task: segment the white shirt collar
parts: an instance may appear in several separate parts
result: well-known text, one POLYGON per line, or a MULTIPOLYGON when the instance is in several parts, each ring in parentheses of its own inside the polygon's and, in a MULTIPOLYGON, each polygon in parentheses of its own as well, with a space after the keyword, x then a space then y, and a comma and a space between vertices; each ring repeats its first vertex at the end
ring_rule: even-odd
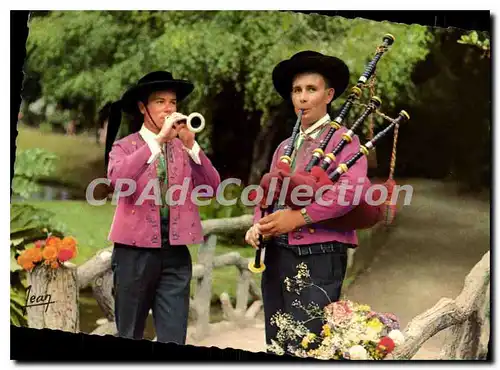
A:
POLYGON ((143 124, 139 132, 140 136, 141 135, 145 142, 149 144, 150 143, 155 140, 155 139, 157 135, 151 131, 143 124))
POLYGON ((303 130, 301 126, 300 129, 301 133, 305 135, 309 135, 313 132, 315 131, 326 123, 330 121, 330 117, 328 113, 327 114, 317 121, 312 125, 304 131, 303 130))

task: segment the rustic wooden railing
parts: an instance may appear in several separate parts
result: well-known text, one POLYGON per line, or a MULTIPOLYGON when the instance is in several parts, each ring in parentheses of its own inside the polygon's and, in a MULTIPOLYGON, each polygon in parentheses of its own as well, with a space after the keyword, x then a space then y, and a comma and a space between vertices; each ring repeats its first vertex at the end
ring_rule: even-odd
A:
POLYGON ((490 336, 490 254, 489 250, 467 275, 462 291, 454 300, 449 298, 441 298, 434 307, 419 315, 409 322, 403 333, 406 339, 404 344, 396 349, 390 359, 401 360, 407 360, 412 358, 427 340, 444 330, 449 329, 439 360, 470 360, 485 359, 488 352, 488 344, 490 336))
MULTIPOLYGON (((79 309, 78 300, 80 290, 90 287, 95 298, 106 319, 90 334, 117 335, 114 313, 114 299, 112 295, 112 275, 111 266, 112 246, 101 250, 79 267, 69 263, 56 270, 44 267, 39 267, 29 274, 30 296, 45 297, 50 293, 50 301, 58 303, 54 304, 27 307, 29 328, 48 328, 75 332, 79 332, 79 309)), ((188 337, 196 341, 201 340, 211 334, 215 326, 210 324, 210 314, 213 280, 213 269, 234 265, 239 272, 236 293, 236 306, 233 307, 229 295, 225 292, 219 296, 224 315, 224 322, 216 327, 233 326, 242 327, 252 324, 262 305, 262 297, 260 289, 248 267, 249 259, 242 257, 237 251, 215 256, 217 235, 247 229, 252 224, 252 214, 239 217, 216 219, 202 221, 203 232, 205 236, 205 242, 200 245, 197 262, 193 267, 192 278, 195 282, 195 295, 190 301, 190 314, 194 322, 188 329, 188 337), (247 304, 253 301, 249 308, 247 304)))

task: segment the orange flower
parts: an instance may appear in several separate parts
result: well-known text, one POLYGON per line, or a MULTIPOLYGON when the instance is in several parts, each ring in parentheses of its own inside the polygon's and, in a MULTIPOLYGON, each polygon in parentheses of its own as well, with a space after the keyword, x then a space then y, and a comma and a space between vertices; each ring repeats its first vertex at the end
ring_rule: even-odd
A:
POLYGON ((17 259, 17 263, 24 269, 28 271, 32 270, 34 267, 35 266, 33 262, 32 257, 30 257, 29 253, 26 253, 27 250, 25 250, 19 255, 17 259))
POLYGON ((42 254, 41 249, 35 247, 31 247, 33 248, 26 249, 24 254, 26 259, 27 258, 34 263, 40 262, 42 259, 42 254))
POLYGON ((50 265, 51 268, 54 269, 58 268, 59 267, 59 263, 56 261, 52 261, 50 265))
POLYGON ((43 258, 47 261, 51 262, 56 260, 58 255, 58 250, 57 246, 53 245, 46 245, 42 252, 43 258))
POLYGON ((24 264, 29 261, 26 257, 23 251, 18 257, 17 259, 17 263, 22 266, 24 264))
POLYGON ((76 239, 70 236, 66 236, 68 237, 64 237, 63 241, 62 239, 62 243, 65 247, 69 246, 76 247, 77 243, 76 239))
POLYGON ((26 271, 30 271, 36 266, 33 263, 28 261, 28 262, 23 263, 22 265, 23 269, 28 270, 26 271))
POLYGON ((75 238, 68 236, 63 239, 61 243, 60 249, 68 249, 72 251, 72 256, 71 258, 75 257, 77 254, 77 242, 75 238))
POLYGON ((58 237, 51 236, 46 239, 45 247, 52 246, 56 247, 58 250, 61 242, 62 242, 60 238, 58 237))

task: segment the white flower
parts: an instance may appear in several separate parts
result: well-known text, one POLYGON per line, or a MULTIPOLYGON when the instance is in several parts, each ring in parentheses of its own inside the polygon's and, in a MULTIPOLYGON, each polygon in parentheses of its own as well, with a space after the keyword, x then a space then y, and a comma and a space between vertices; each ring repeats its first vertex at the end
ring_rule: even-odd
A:
POLYGON ((359 342, 360 338, 361 339, 359 335, 357 333, 349 331, 345 336, 344 338, 349 342, 359 342))
POLYGON ((349 349, 349 355, 351 360, 366 360, 368 357, 367 350, 366 352, 365 348, 359 345, 355 345, 349 349))
POLYGON ((392 330, 388 335, 394 342, 396 346, 400 346, 401 345, 405 342, 405 338, 401 331, 397 330, 392 330))
POLYGON ((379 335, 376 329, 369 327, 368 327, 364 333, 360 335, 359 336, 360 339, 366 341, 378 342, 379 336, 379 335))

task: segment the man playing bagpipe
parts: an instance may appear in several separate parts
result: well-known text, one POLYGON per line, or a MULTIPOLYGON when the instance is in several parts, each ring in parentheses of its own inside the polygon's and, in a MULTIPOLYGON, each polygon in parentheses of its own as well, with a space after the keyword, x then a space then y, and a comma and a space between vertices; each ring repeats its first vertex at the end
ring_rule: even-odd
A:
MULTIPOLYGON (((367 159, 363 156, 351 168, 340 176, 338 182, 351 186, 333 187, 323 192, 320 199, 313 198, 303 207, 288 207, 276 204, 269 214, 261 218, 259 205, 255 210, 254 224, 246 233, 246 242, 256 248, 260 247, 259 234, 266 239, 265 258, 265 269, 262 276, 262 290, 264 306, 266 333, 266 341, 269 346, 277 331, 276 326, 270 324, 271 316, 278 311, 289 313, 297 320, 308 319, 302 309, 291 304, 298 298, 306 308, 311 302, 322 308, 330 302, 339 300, 346 269, 348 248, 356 247, 358 242, 355 230, 339 230, 323 222, 344 216, 353 209, 355 186, 367 176, 367 159), (320 289, 314 288, 304 289, 299 296, 295 293, 287 291, 283 279, 296 275, 296 267, 303 261, 310 269, 310 278, 320 289)), ((275 168, 281 159, 289 156, 290 173, 304 171, 310 160, 314 150, 319 146, 331 127, 332 119, 328 112, 330 103, 343 94, 349 84, 349 69, 343 61, 337 58, 310 51, 305 51, 296 54, 288 60, 282 61, 274 68, 272 76, 275 89, 286 100, 290 100, 300 120, 300 129, 294 142, 289 138, 283 141, 274 152, 271 169, 275 168)), ((357 135, 352 135, 335 158, 335 164, 343 163, 361 149, 357 135)), ((337 125, 337 129, 323 152, 330 153, 349 130, 343 126, 337 125)), ((320 333, 322 324, 321 320, 312 320, 307 324, 311 331, 320 333)), ((331 165, 329 172, 335 170, 336 166, 331 165)))
POLYGON ((112 262, 115 302, 115 316, 119 336, 136 339, 142 339, 148 313, 152 308, 157 341, 185 344, 187 330, 192 262, 187 245, 203 243, 203 232, 198 208, 191 199, 192 190, 200 185, 211 187, 214 194, 220 183, 220 176, 195 140, 195 132, 186 123, 188 117, 177 112, 177 105, 193 91, 194 87, 190 81, 174 79, 171 73, 164 71, 148 73, 135 85, 126 91, 121 100, 112 104, 106 138, 106 160, 108 177, 115 192, 123 192, 119 197, 109 237, 114 243, 112 262), (121 111, 133 116, 131 134, 115 142, 121 119, 121 111), (187 191, 186 197, 181 196, 185 187, 187 191), (178 188, 182 191, 169 191, 178 188))

